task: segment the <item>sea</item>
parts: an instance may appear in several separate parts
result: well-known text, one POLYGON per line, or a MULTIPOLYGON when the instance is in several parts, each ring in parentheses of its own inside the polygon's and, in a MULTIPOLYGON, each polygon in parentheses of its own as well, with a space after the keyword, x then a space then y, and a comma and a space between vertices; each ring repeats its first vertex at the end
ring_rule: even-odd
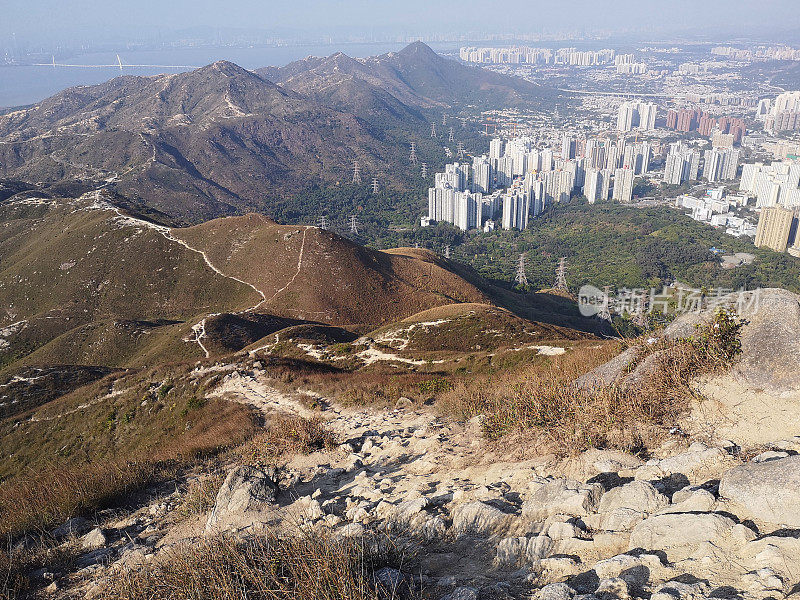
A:
MULTIPOLYGON (((254 69, 267 66, 281 66, 308 56, 326 56, 340 51, 354 57, 365 57, 399 50, 406 46, 406 42, 350 43, 324 45, 263 46, 255 47, 199 47, 151 50, 120 51, 118 55, 123 67, 102 65, 118 65, 117 52, 104 52, 55 57, 56 63, 82 66, 70 66, 0 65, 0 109, 34 104, 68 87, 98 84, 122 75, 150 76, 165 73, 174 73, 190 70, 221 60, 228 60, 248 69, 254 69)), ((429 45, 438 52, 449 53, 457 52, 457 45, 453 43, 429 45)))

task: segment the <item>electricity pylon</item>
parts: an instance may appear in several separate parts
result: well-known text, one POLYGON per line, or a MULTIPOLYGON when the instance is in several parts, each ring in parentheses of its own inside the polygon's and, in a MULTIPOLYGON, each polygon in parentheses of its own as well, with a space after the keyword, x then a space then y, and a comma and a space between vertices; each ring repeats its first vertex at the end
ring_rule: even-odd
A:
POLYGON ((352 183, 357 184, 361 184, 361 173, 359 163, 358 161, 354 161, 353 166, 353 176, 352 183))
POLYGON ((358 226, 357 216, 355 215, 351 215, 350 220, 350 233, 356 235, 359 233, 358 226))
POLYGON ((562 257, 556 270, 556 276, 555 289, 560 291, 569 292, 566 277, 566 271, 567 265, 565 257, 562 257))
POLYGON ((523 286, 528 285, 528 280, 526 274, 525 253, 521 253, 519 256, 515 280, 518 285, 523 286))

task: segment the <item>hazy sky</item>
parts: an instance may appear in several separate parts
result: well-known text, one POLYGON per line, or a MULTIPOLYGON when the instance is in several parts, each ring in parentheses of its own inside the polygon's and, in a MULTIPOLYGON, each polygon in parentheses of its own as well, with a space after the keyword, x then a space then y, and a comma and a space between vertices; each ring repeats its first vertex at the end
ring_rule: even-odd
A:
POLYGON ((451 33, 459 31, 532 32, 557 29, 566 30, 629 29, 633 27, 682 30, 688 27, 711 34, 722 29, 745 35, 770 31, 787 31, 800 29, 800 0, 548 0, 510 0, 503 2, 488 0, 463 0, 447 2, 435 0, 261 0, 125 0, 0 0, 0 37, 7 40, 13 32, 19 39, 69 38, 72 33, 83 37, 95 35, 100 39, 165 35, 180 29, 198 27, 218 27, 292 31, 309 34, 359 32, 429 33, 435 31, 451 33))

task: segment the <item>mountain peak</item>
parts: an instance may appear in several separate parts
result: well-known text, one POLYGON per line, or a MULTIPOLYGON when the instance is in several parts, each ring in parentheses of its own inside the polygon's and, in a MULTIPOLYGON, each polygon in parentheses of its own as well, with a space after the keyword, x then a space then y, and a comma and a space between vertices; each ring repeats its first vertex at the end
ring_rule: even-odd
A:
POLYGON ((398 54, 406 56, 417 56, 438 57, 438 54, 426 44, 421 41, 415 41, 410 44, 398 52, 398 54))

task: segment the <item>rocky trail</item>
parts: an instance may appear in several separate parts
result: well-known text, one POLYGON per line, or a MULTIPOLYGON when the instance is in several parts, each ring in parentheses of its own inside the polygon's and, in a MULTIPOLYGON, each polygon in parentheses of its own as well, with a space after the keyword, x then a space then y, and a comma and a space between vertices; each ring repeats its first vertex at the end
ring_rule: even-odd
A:
MULTIPOLYGON (((434 409, 402 398, 393 409, 350 407, 305 389, 290 390, 270 378, 261 361, 252 356, 196 367, 191 376, 218 375, 207 395, 253 406, 268 423, 280 413, 322 420, 339 444, 333 449, 293 455, 277 466, 230 457, 215 474, 195 473, 152 490, 125 513, 99 513, 97 522, 71 521, 52 533, 57 539, 70 535, 83 548, 74 573, 39 573, 53 579, 54 592, 63 586, 63 597, 98 597, 121 570, 162 558, 172 548, 191 545, 218 533, 252 539, 272 530, 292 534, 302 531, 360 540, 386 534, 410 556, 402 571, 384 571, 382 576, 411 580, 423 597, 438 600, 538 599, 543 600, 697 600, 710 598, 800 600, 800 429, 800 406, 792 402, 796 385, 796 348, 800 340, 800 298, 776 290, 765 295, 760 312, 749 313, 742 335, 742 353, 732 371, 700 386, 726 389, 735 381, 739 397, 715 404, 716 420, 707 421, 703 406, 695 408, 660 447, 651 448, 646 458, 614 450, 593 449, 580 453, 543 454, 511 435, 493 443, 483 436, 481 416, 464 423, 437 415, 434 409), (214 503, 206 511, 184 514, 192 482, 212 481, 214 503), (764 360, 783 369, 771 389, 763 385, 764 360), (759 407, 766 401, 783 420, 765 427, 759 407), (797 320, 799 324, 776 336, 775 315, 797 320), (741 420, 749 427, 713 429, 726 419, 741 420), (762 350, 766 339, 776 351, 767 357, 762 350)), ((629 370, 631 350, 577 380, 577 385, 599 385, 602 380, 638 377, 648 360, 629 370)), ((679 318, 664 334, 680 336, 688 324, 679 318)))
MULTIPOLYGON (((93 598, 118 569, 155 559, 169 548, 221 532, 254 537, 267 528, 325 530, 335 536, 358 537, 387 532, 414 551, 408 570, 427 597, 448 600, 539 597, 546 600, 640 598, 675 600, 718 597, 763 599, 791 597, 800 578, 800 436, 773 441, 765 452, 748 460, 733 442, 689 444, 680 437, 666 444, 648 461, 617 451, 592 450, 566 459, 550 455, 528 457, 482 438, 479 418, 460 424, 402 402, 392 411, 344 408, 333 401, 317 398, 325 406, 319 414, 340 442, 337 449, 296 456, 276 471, 253 465, 229 464, 212 511, 187 519, 179 518, 186 481, 164 488, 133 513, 92 524, 81 521, 69 524, 87 551, 78 560, 81 593, 93 598)), ((253 405, 270 420, 276 412, 312 416, 300 398, 306 391, 294 395, 278 392, 257 363, 219 365, 218 370, 228 372, 210 394, 253 405)))

